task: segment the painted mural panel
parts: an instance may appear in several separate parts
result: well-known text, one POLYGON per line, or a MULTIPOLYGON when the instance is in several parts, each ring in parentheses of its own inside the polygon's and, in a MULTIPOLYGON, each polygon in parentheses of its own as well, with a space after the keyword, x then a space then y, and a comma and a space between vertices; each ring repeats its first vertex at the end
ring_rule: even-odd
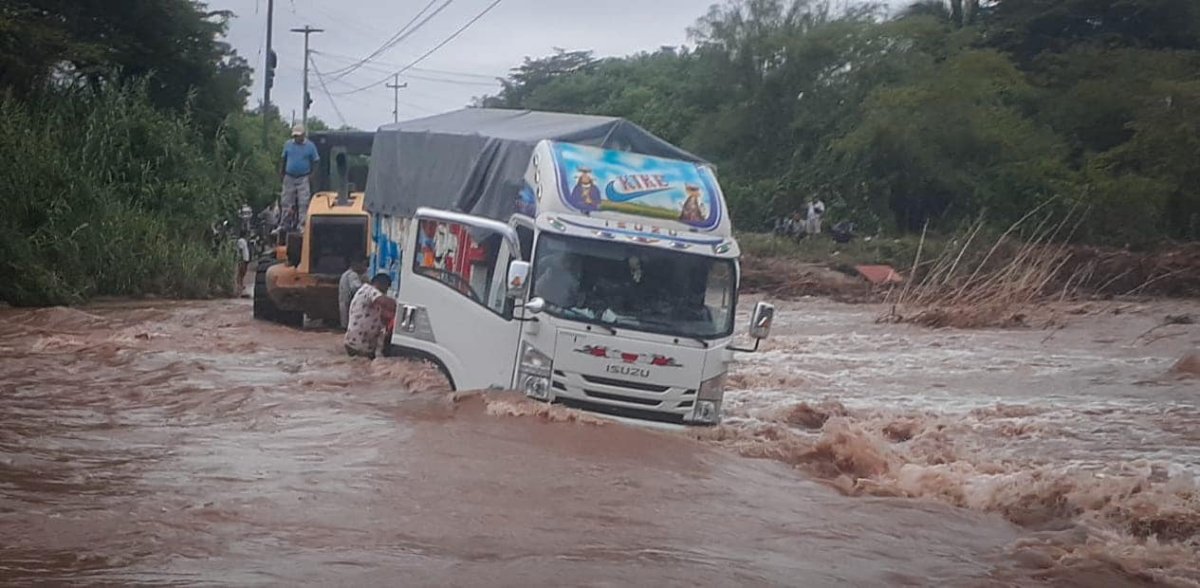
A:
POLYGON ((408 219, 375 214, 373 218, 373 252, 371 259, 370 276, 381 272, 386 273, 392 278, 393 294, 398 290, 399 284, 402 253, 402 246, 408 226, 408 219))
POLYGON ((712 230, 719 225, 724 213, 715 178, 708 168, 685 162, 663 159, 636 154, 561 143, 555 143, 553 148, 563 203, 577 212, 606 211, 679 222, 701 230, 712 230))

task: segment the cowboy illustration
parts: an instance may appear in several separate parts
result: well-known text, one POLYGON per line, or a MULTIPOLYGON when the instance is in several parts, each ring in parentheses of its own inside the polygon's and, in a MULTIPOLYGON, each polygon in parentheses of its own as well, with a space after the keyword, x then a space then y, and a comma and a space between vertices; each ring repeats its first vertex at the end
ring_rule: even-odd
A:
POLYGON ((689 184, 685 186, 686 194, 686 198, 681 209, 679 220, 685 223, 696 223, 703 222, 705 215, 700 200, 701 193, 699 186, 689 184))
POLYGON ((583 209, 588 210, 595 210, 599 208, 601 196, 601 192, 594 179, 590 168, 580 168, 577 182, 571 193, 571 200, 577 204, 583 209))

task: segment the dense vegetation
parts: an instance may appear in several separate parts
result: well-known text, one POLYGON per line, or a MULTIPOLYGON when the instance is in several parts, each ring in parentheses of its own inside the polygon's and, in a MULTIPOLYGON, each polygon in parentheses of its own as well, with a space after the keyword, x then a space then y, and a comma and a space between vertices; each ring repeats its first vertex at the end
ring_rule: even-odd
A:
MULTIPOLYGON (((935 0, 915 4, 892 16, 867 3, 835 9, 825 0, 733 0, 715 6, 692 28, 692 48, 666 48, 625 58, 595 59, 588 51, 561 51, 516 67, 498 95, 480 98, 481 105, 621 115, 717 163, 741 230, 758 230, 817 195, 829 203, 831 220, 849 219, 868 232, 951 231, 981 216, 1001 228, 1043 202, 1049 209, 1087 211, 1073 238, 1094 243, 1141 246, 1200 237, 1200 3, 1190 0, 935 0)), ((211 242, 210 227, 246 201, 259 208, 276 192, 275 151, 287 132, 275 112, 264 117, 244 112, 250 77, 249 65, 221 40, 229 13, 210 12, 196 0, 2 0, 0 6, 0 181, 8 201, 0 223, 0 300, 21 304, 62 304, 104 294, 202 296, 229 290, 233 252, 211 242)))
MULTIPOLYGON (((242 202, 264 203, 274 189, 274 162, 262 145, 262 118, 243 114, 250 74, 248 65, 220 40, 228 14, 207 12, 202 5, 188 0, 123 1, 99 0, 10 0, 0 4, 0 144, 0 185, 6 197, 5 213, 0 216, 0 301, 30 305, 68 303, 99 295, 140 295, 203 296, 232 291, 233 252, 228 243, 212 243, 212 223, 230 217, 242 202)), ((279 145, 287 132, 272 118, 272 144, 279 145)))
POLYGON ((980 216, 1003 227, 1039 204, 1088 213, 1073 237, 1090 242, 1137 246, 1200 237, 1200 4, 1194 0, 966 0, 920 2, 889 18, 876 6, 858 4, 840 10, 821 0, 735 0, 714 6, 690 31, 694 48, 666 48, 625 58, 594 59, 588 51, 561 51, 516 67, 499 94, 478 100, 483 106, 527 108, 623 116, 717 163, 740 229, 764 229, 774 215, 790 213, 813 195, 826 200, 832 220, 850 219, 867 231, 900 232, 950 230, 980 216))

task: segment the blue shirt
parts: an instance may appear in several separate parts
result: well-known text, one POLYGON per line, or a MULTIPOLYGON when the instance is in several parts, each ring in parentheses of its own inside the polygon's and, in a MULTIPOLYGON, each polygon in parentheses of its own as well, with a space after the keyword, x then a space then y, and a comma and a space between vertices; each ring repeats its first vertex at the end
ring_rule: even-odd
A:
POLYGON ((293 140, 286 141, 283 151, 283 156, 285 163, 285 173, 292 176, 305 176, 312 172, 313 165, 320 160, 316 147, 312 142, 306 140, 302 145, 293 140))

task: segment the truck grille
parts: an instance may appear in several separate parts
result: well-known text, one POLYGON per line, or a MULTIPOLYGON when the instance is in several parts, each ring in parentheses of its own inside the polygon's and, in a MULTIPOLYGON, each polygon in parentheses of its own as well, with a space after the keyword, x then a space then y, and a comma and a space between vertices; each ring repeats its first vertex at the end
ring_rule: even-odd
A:
POLYGON ((668 391, 670 386, 653 385, 644 383, 613 379, 596 376, 583 375, 582 378, 589 383, 625 388, 650 392, 661 393, 668 391))
POLYGON ((690 412, 696 396, 696 389, 631 381, 564 371, 557 369, 552 372, 551 386, 559 400, 568 404, 585 405, 593 410, 603 406, 602 412, 634 412, 654 415, 674 421, 690 412))
POLYGON ((584 389, 584 394, 591 398, 636 404, 644 406, 659 406, 661 401, 617 394, 606 393, 588 389, 584 389))

